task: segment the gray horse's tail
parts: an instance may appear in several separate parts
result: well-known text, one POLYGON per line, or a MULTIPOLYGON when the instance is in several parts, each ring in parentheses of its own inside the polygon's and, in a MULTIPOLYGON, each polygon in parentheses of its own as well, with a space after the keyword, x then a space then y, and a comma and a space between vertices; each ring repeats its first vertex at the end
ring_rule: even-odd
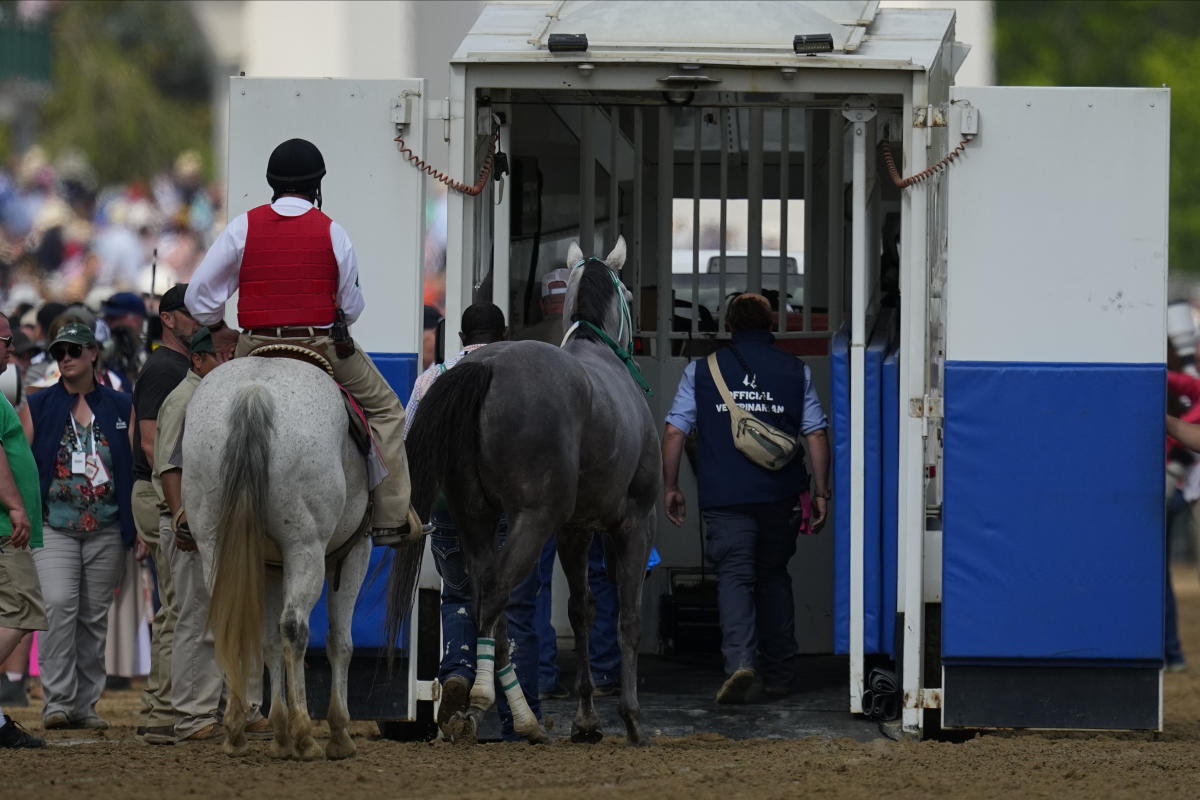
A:
POLYGON ((248 677, 262 673, 262 638, 265 601, 265 538, 267 527, 269 445, 273 430, 274 405, 262 385, 256 384, 242 388, 234 399, 229 418, 229 433, 223 449, 218 538, 208 623, 213 632, 216 658, 227 679, 231 695, 244 703, 248 677))
MULTIPOLYGON (((433 504, 446 481, 452 458, 459 469, 472 465, 479 451, 479 412, 493 377, 490 365, 467 360, 461 362, 438 378, 421 400, 406 441, 406 448, 411 484, 411 505, 423 521, 429 521, 433 504)), ((397 547, 389 577, 386 624, 389 652, 394 652, 401 625, 410 612, 415 593, 424 541, 418 545, 397 547)))

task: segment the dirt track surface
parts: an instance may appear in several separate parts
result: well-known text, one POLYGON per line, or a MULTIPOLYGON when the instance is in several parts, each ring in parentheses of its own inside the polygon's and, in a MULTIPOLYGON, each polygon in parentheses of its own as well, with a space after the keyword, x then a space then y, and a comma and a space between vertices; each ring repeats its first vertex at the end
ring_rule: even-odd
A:
MULTIPOLYGON (((230 760, 217 744, 153 747, 135 741, 137 691, 115 693, 102 699, 97 711, 114 725, 106 732, 50 732, 44 750, 4 751, 0 759, 0 797, 37 800, 200 796, 205 798, 388 797, 732 797, 779 798, 815 794, 842 797, 997 796, 1048 797, 1195 797, 1200 777, 1200 585, 1191 567, 1174 571, 1182 636, 1191 670, 1165 676, 1165 729, 1162 735, 985 734, 960 744, 879 740, 866 743, 815 738, 790 741, 733 741, 714 734, 656 739, 652 748, 631 749, 617 736, 592 746, 560 742, 542 748, 519 744, 456 745, 399 743, 377 738, 373 723, 354 723, 359 755, 349 761, 308 763, 276 762, 267 757, 266 743, 254 741, 249 757, 230 760)), ((42 734, 37 705, 9 712, 36 734, 42 734)))

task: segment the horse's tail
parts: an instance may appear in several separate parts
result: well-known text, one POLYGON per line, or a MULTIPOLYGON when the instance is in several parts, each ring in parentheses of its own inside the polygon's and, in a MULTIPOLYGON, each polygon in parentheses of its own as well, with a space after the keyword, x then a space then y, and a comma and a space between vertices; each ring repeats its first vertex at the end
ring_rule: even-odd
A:
POLYGON ((213 632, 216 658, 226 676, 231 694, 244 701, 248 677, 262 672, 262 640, 265 599, 265 539, 267 528, 269 443, 273 430, 274 405, 262 384, 242 388, 234 399, 229 419, 230 430, 224 446, 216 554, 208 622, 213 632))
MULTIPOLYGON (((439 377, 421 400, 406 441, 406 450, 410 474, 412 506, 422 520, 429 520, 433 504, 447 479, 451 458, 461 467, 474 461, 479 451, 479 412, 492 380, 492 369, 488 364, 465 360, 439 377)), ((394 651, 401 624, 411 611, 424 547, 423 540, 416 544, 396 548, 389 578, 386 624, 389 652, 394 651)))

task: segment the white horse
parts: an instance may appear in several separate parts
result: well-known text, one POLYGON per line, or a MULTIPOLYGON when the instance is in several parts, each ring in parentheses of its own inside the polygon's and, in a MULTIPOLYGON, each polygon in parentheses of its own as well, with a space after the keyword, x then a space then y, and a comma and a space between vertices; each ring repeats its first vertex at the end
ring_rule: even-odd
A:
POLYGON ((224 722, 227 730, 226 753, 244 753, 247 679, 262 673, 263 644, 271 681, 272 756, 307 760, 349 758, 357 750, 347 731, 347 672, 352 649, 350 617, 368 566, 371 539, 358 531, 368 507, 366 463, 350 437, 343 401, 335 382, 316 367, 293 359, 245 357, 224 364, 202 381, 188 407, 183 446, 182 498, 212 592, 209 620, 214 634, 216 655, 230 690, 224 722), (344 545, 337 581, 330 571, 327 650, 333 677, 328 715, 331 739, 325 751, 314 739, 306 701, 304 658, 309 636, 308 620, 326 577, 326 555, 344 545), (268 562, 282 565, 282 571, 264 566, 268 562))

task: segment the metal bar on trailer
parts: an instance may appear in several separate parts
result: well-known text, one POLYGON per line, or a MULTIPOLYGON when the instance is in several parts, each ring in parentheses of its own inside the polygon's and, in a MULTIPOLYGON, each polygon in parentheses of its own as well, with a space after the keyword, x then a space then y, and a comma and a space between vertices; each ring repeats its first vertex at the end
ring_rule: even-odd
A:
POLYGON ((610 142, 609 175, 609 240, 604 248, 605 254, 615 245, 620 232, 618 146, 620 135, 620 107, 613 105, 610 109, 610 142))
MULTIPOLYGON (((504 177, 499 202, 493 204, 492 293, 492 302, 501 309, 505 320, 511 320, 510 300, 510 241, 511 227, 510 223, 512 188, 510 175, 504 177)), ((500 128, 499 144, 501 152, 511 153, 511 124, 512 116, 511 107, 498 105, 496 110, 501 112, 500 116, 506 121, 500 128)), ((497 186, 496 182, 490 181, 491 186, 497 186)))
MULTIPOLYGON (((921 735, 925 716, 918 700, 924 681, 924 539, 925 517, 924 478, 925 418, 909 414, 909 401, 924 397, 926 384, 927 287, 926 282, 928 231, 928 183, 918 183, 901 193, 903 227, 900 278, 901 312, 901 351, 900 356, 898 502, 898 583, 904 587, 899 607, 903 612, 902 729, 909 734, 921 735)), ((924 133, 904 126, 902 174, 915 174, 925 169, 928 161, 924 133)), ((912 119, 913 107, 925 107, 927 99, 926 75, 916 75, 913 79, 913 100, 906 101, 903 119, 912 119)))
POLYGON ((843 321, 844 283, 844 234, 843 230, 844 186, 844 160, 843 155, 844 133, 844 120, 838 113, 830 114, 829 180, 827 189, 828 215, 828 241, 826 295, 829 329, 832 333, 839 329, 843 321))
POLYGON ((580 188, 580 245, 585 257, 595 255, 595 165, 596 161, 595 138, 595 125, 596 111, 594 106, 582 106, 581 113, 579 180, 580 188))
POLYGON ((729 152, 731 144, 730 135, 730 109, 723 107, 720 111, 721 129, 719 203, 719 262, 717 323, 719 333, 725 333, 725 310, 724 306, 726 293, 727 216, 729 152))
POLYGON ((811 202, 815 190, 813 149, 815 116, 810 109, 804 109, 804 121, 803 182, 803 196, 805 201, 803 206, 805 267, 800 276, 800 283, 803 302, 801 329, 806 332, 811 330, 811 306, 814 299, 809 278, 810 270, 815 268, 810 256, 814 249, 811 245, 815 229, 813 221, 816 204, 811 202))
POLYGON ((658 213, 657 260, 658 271, 657 284, 657 358, 666 359, 670 354, 669 333, 673 311, 672 282, 672 208, 674 191, 673 178, 674 155, 672 110, 665 106, 659 109, 658 130, 658 176, 656 196, 658 213))
POLYGON ((790 145, 789 119, 790 109, 786 107, 780 109, 780 190, 779 280, 779 290, 778 329, 781 333, 787 330, 788 295, 787 290, 788 242, 788 177, 790 145))
POLYGON ((692 307, 690 325, 691 334, 696 337, 699 332, 698 324, 699 316, 699 269, 701 194, 702 166, 701 162, 702 144, 702 122, 703 114, 701 109, 695 113, 694 135, 692 156, 693 166, 692 181, 693 179, 692 252, 691 299, 692 307))
MULTIPOLYGON (((445 315, 448 331, 460 320, 463 312, 471 303, 472 277, 469 266, 474 263, 474 249, 476 245, 476 230, 469 226, 472 219, 475 199, 451 190, 447 195, 447 233, 445 315)), ((448 173, 452 175, 467 175, 473 168, 474 129, 468 126, 467 120, 474 119, 475 106, 473 93, 468 94, 466 90, 465 68, 460 65, 451 65, 451 93, 455 100, 447 98, 445 112, 449 118, 448 173)))
POLYGON ((760 107, 749 108, 749 149, 747 183, 747 198, 748 202, 747 219, 747 291, 762 293, 762 211, 763 189, 763 168, 764 110, 760 107))
POLYGON ((864 528, 865 424, 866 270, 867 255, 866 156, 867 123, 855 122, 852 126, 853 153, 852 157, 851 324, 850 355, 850 437, 851 441, 850 504, 850 705, 852 713, 861 713, 864 676, 864 528))
POLYGON ((645 261, 643 250, 643 197, 645 189, 644 166, 644 130, 643 109, 636 106, 633 110, 634 153, 633 166, 633 240, 630 244, 636 255, 634 262, 635 273, 630 285, 637 288, 633 295, 634 330, 641 330, 642 306, 643 268, 645 261))

